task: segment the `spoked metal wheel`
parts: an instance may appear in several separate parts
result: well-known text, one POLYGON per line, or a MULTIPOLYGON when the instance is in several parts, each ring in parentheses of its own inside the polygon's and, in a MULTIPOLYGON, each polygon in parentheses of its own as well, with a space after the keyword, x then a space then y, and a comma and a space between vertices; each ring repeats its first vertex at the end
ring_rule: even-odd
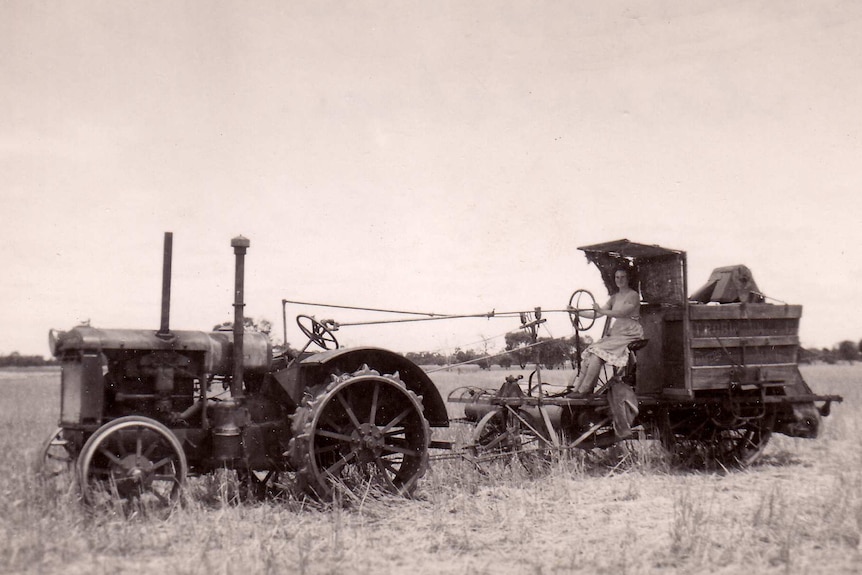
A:
POLYGON ((467 449, 476 459, 477 463, 501 459, 510 461, 516 459, 530 470, 534 470, 541 462, 546 460, 550 450, 547 439, 541 436, 541 429, 531 415, 521 410, 505 406, 485 414, 476 427, 471 444, 467 449))
POLYGON ((63 428, 57 428, 42 445, 34 463, 34 471, 39 477, 47 479, 70 473, 73 469, 77 453, 77 447, 75 442, 63 428))
POLYGON ((669 414, 666 410, 659 414, 658 430, 661 443, 671 455, 675 465, 691 469, 742 468, 755 463, 761 456, 769 441, 775 421, 775 412, 768 412, 761 417, 738 421, 733 425, 720 425, 700 412, 692 411, 681 416, 677 413, 669 414))
POLYGON ((293 428, 294 437, 291 441, 291 457, 301 486, 321 498, 331 497, 336 486, 356 492, 372 487, 387 493, 409 495, 427 470, 430 428, 424 416, 420 398, 408 390, 397 374, 385 375, 364 366, 356 372, 336 377, 321 391, 296 412, 293 428))
POLYGON ((85 503, 92 505, 108 504, 113 501, 125 502, 136 502, 144 505, 158 507, 170 506, 177 500, 188 471, 186 456, 177 437, 164 425, 150 418, 138 416, 128 416, 111 421, 100 428, 89 438, 82 448, 77 467, 79 486, 85 503))

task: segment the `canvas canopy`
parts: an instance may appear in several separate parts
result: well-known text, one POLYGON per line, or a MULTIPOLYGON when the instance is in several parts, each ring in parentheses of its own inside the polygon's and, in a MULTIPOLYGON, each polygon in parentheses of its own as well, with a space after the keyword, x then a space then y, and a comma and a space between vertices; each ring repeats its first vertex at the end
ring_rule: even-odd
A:
POLYGON ((615 293, 614 272, 618 267, 625 267, 629 272, 630 286, 640 292, 642 301, 647 303, 666 304, 683 304, 686 298, 685 277, 685 252, 654 245, 642 244, 624 239, 581 247, 577 248, 585 253, 587 259, 599 268, 603 281, 609 293, 615 293))

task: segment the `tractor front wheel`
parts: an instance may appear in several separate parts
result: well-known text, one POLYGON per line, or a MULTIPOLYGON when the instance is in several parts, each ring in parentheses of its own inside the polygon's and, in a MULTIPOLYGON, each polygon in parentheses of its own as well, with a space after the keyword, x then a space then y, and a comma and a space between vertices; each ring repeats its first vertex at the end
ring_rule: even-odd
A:
POLYGON ((133 501, 147 506, 162 507, 173 505, 176 501, 188 471, 186 456, 179 441, 173 432, 162 424, 150 418, 139 416, 127 416, 111 421, 100 428, 85 442, 77 463, 78 482, 84 502, 90 505, 97 505, 117 501, 124 503, 133 501))

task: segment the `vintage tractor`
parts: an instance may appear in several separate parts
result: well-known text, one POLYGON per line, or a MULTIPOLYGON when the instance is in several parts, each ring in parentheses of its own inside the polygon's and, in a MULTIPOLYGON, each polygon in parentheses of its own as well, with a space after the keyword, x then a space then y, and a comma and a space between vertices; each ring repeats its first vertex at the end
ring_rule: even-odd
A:
POLYGON ((44 445, 42 473, 73 467, 84 502, 92 505, 104 501, 172 503, 189 476, 234 469, 241 480, 259 492, 276 482, 292 483, 321 498, 329 498, 337 488, 376 488, 391 493, 410 494, 427 469, 431 426, 448 427, 446 407, 434 384, 418 366, 394 352, 368 347, 341 349, 330 327, 307 316, 298 316, 297 323, 309 340, 300 354, 275 353, 267 335, 243 330, 244 288, 244 259, 250 241, 240 236, 231 241, 236 260, 234 320, 232 331, 174 331, 169 326, 172 234, 165 235, 160 329, 99 329, 87 325, 49 333, 51 352, 62 364, 60 425, 44 445), (306 352, 311 343, 324 349, 318 353, 306 352))

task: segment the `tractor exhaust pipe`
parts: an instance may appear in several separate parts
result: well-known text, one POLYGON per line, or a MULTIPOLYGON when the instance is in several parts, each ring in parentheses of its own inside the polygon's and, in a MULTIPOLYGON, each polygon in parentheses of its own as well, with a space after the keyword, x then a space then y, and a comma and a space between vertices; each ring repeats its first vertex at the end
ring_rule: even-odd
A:
POLYGON ((161 303, 161 317, 160 328, 156 335, 160 338, 167 339, 172 337, 169 326, 171 289, 172 245, 172 232, 165 232, 164 237, 164 246, 161 303))
POLYGON ((244 258, 247 249, 250 245, 250 241, 242 236, 237 236, 231 240, 231 245, 234 249, 236 262, 235 281, 235 292, 233 333, 234 337, 233 350, 233 375, 230 388, 232 397, 237 400, 241 400, 244 396, 243 387, 243 361, 244 357, 243 348, 244 322, 244 258))

